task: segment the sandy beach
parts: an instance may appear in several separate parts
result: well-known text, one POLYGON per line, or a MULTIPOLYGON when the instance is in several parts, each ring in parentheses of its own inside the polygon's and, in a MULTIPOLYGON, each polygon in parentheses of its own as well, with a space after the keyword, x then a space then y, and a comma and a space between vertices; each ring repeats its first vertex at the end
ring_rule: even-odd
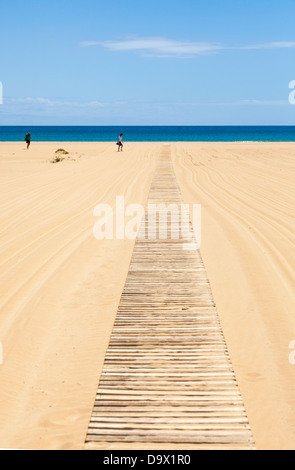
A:
MULTIPOLYGON (((33 143, 27 152, 24 143, 0 143, 0 266, 0 339, 3 349, 3 363, 0 367, 0 448, 27 449, 83 449, 98 382, 134 246, 133 240, 96 240, 93 234, 95 219, 92 212, 97 204, 106 203, 115 208, 116 196, 124 196, 126 204, 133 203, 145 205, 153 176, 163 143, 127 143, 120 154, 113 143, 33 143), (65 148, 69 153, 62 162, 51 163, 58 148, 65 148)), ((173 165, 185 203, 202 204, 202 239, 201 252, 211 285, 229 351, 253 433, 257 449, 295 449, 295 366, 289 362, 290 344, 295 338, 295 262, 294 241, 295 167, 294 163, 295 143, 171 143, 173 165)))

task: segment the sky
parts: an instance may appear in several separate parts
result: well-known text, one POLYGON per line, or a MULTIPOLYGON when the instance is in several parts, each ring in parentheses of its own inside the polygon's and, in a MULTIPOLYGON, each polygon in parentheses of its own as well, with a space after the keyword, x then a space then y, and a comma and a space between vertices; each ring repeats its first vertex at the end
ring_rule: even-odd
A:
POLYGON ((82 0, 20 0, 0 0, 0 81, 3 87, 3 102, 0 106, 0 125, 295 125, 295 107, 289 103, 289 83, 295 79, 295 4, 294 0, 160 0, 82 0))

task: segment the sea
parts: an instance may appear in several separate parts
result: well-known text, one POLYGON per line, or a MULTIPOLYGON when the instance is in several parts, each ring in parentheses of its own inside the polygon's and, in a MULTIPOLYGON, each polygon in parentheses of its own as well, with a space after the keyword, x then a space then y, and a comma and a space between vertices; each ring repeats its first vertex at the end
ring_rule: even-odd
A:
POLYGON ((116 142, 120 133, 123 133, 123 141, 128 142, 222 142, 295 142, 295 126, 25 126, 0 126, 0 142, 11 142, 23 141, 26 133, 30 132, 32 136, 32 140, 38 142, 45 142, 49 141, 60 142, 116 142))

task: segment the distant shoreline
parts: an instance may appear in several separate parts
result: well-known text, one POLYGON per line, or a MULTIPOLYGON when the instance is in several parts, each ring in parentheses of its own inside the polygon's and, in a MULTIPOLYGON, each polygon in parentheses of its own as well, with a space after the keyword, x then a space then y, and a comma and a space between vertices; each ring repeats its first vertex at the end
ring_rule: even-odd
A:
MULTIPOLYGON (((161 144, 165 145, 176 144, 195 144, 193 143, 200 144, 281 144, 294 144, 295 140, 293 141, 135 141, 129 140, 124 143, 131 144, 161 144)), ((114 141, 68 141, 64 140, 46 141, 40 141, 36 140, 31 143, 42 144, 61 144, 65 143, 72 144, 112 144, 114 141)), ((22 140, 8 141, 1 141, 0 139, 0 144, 11 144, 22 143, 22 140)))

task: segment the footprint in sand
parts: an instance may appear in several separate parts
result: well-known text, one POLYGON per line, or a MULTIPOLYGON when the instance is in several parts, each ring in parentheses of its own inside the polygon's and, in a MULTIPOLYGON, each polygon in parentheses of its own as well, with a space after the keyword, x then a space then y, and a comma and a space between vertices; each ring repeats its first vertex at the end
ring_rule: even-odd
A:
POLYGON ((53 412, 48 414, 40 420, 39 424, 44 427, 49 427, 52 425, 63 426, 71 424, 77 421, 80 417, 78 414, 71 411, 72 412, 65 412, 59 413, 53 412))
POLYGON ((265 377, 262 375, 258 373, 256 373, 252 372, 254 373, 249 373, 245 375, 246 379, 247 379, 252 382, 258 382, 265 381, 265 377))

